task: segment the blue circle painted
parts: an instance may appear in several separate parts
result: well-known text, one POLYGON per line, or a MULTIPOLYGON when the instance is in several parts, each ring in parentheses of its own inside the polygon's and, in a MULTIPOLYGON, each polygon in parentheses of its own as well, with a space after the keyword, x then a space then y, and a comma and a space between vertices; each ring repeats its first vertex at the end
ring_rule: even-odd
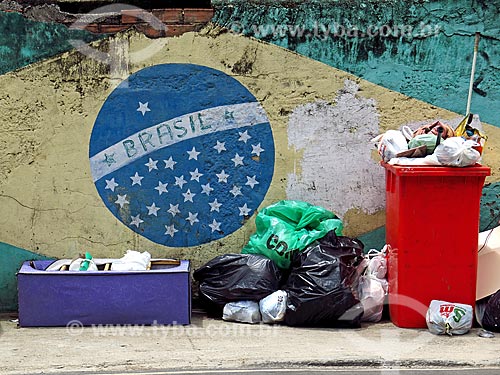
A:
POLYGON ((173 247, 194 246, 222 238, 235 231, 254 213, 268 191, 274 171, 274 141, 268 118, 255 97, 238 81, 222 72, 207 67, 190 64, 162 64, 143 69, 132 75, 115 89, 103 104, 95 122, 90 141, 89 153, 92 175, 98 192, 106 206, 121 222, 137 233, 157 243, 173 247))

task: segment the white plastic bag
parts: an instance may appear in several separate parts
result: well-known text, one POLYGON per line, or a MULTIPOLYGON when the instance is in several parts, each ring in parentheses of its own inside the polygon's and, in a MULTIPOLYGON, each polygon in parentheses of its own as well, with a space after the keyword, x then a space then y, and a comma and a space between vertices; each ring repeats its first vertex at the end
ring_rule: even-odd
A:
POLYGON ((230 302, 225 305, 223 309, 223 320, 229 321, 233 321, 247 323, 259 323, 261 320, 261 316, 259 308, 259 303, 254 301, 240 301, 236 302, 230 302))
POLYGON ((408 150, 408 146, 407 141, 405 137, 401 131, 397 130, 388 130, 383 134, 379 135, 371 140, 371 141, 376 143, 379 155, 382 157, 383 161, 387 162, 391 159, 395 157, 399 152, 403 151, 408 150))
POLYGON ((479 161, 481 157, 480 153, 472 147, 479 146, 479 144, 471 140, 465 140, 461 137, 450 137, 445 140, 439 145, 435 149, 434 153, 437 159, 442 165, 458 167, 464 167, 473 165, 479 161))
POLYGON ((427 326, 431 333, 436 334, 446 334, 450 335, 457 334, 465 334, 471 329, 473 321, 473 311, 472 306, 464 304, 453 303, 437 300, 432 300, 426 315, 427 326))
POLYGON ((135 251, 131 250, 127 250, 125 256, 112 262, 111 269, 113 271, 139 271, 146 270, 151 259, 150 253, 146 251, 142 253, 135 251))
MULTIPOLYGON (((381 320, 386 296, 388 289, 388 283, 386 279, 387 267, 387 261, 385 257, 384 250, 382 252, 378 252, 378 254, 372 257, 369 261, 365 271, 361 277, 358 286, 359 298, 364 310, 362 321, 377 322, 381 320)), ((370 257, 370 252, 367 256, 370 257)))
POLYGON ((274 323, 283 321, 285 317, 287 300, 287 294, 284 290, 279 290, 275 292, 264 298, 259 301, 259 306, 262 317, 262 321, 265 323, 274 323))
POLYGON ((411 158, 409 157, 396 157, 391 159, 388 163, 392 165, 425 165, 438 166, 442 165, 437 159, 435 154, 431 154, 424 157, 411 158))

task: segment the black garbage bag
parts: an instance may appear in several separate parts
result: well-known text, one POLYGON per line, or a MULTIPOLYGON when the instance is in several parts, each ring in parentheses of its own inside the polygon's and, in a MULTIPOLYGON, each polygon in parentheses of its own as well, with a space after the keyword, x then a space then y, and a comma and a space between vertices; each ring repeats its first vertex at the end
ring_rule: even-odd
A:
POLYGON ((360 240, 342 236, 337 236, 333 230, 323 238, 313 243, 302 252, 297 254, 292 261, 291 272, 284 287, 288 294, 287 310, 285 317, 285 323, 292 326, 355 327, 359 327, 363 311, 363 307, 353 294, 351 287, 356 280, 356 270, 363 258, 363 244, 360 240))
POLYGON ((195 280, 199 281, 199 289, 201 296, 210 302, 221 307, 229 302, 247 300, 257 301, 263 298, 279 289, 282 275, 280 270, 273 261, 261 255, 247 254, 227 254, 216 257, 201 267, 195 270, 193 276, 195 280))
POLYGON ((482 318, 480 322, 483 328, 487 330, 496 332, 500 332, 500 290, 499 290, 488 298, 486 303, 484 307, 484 312, 482 318))

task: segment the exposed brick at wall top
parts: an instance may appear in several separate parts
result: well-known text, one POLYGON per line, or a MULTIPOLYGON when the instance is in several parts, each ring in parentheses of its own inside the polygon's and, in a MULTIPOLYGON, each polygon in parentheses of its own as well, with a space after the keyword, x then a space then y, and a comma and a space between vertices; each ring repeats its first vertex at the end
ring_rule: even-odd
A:
POLYGON ((38 9, 31 7, 29 9, 19 8, 10 8, 6 9, 0 8, 1 11, 11 11, 18 12, 31 19, 41 18, 40 21, 62 23, 74 29, 79 29, 86 30, 93 33, 103 33, 110 34, 118 32, 134 27, 139 31, 152 38, 171 36, 179 36, 186 32, 200 30, 206 23, 210 22, 214 14, 214 9, 190 8, 175 8, 144 10, 145 9, 127 9, 121 10, 119 14, 107 15, 105 14, 101 17, 92 13, 90 22, 85 21, 86 14, 73 14, 61 12, 57 6, 50 6, 46 5, 38 9), (159 27, 158 22, 159 21, 166 27, 159 27))
POLYGON ((150 11, 146 10, 135 9, 131 10, 122 10, 117 23, 115 18, 113 22, 97 22, 87 25, 82 25, 81 29, 85 29, 94 33, 113 33, 125 30, 133 26, 139 31, 152 38, 168 36, 178 36, 190 31, 197 31, 212 19, 214 12, 212 9, 155 9, 150 11), (151 15, 164 24, 165 28, 156 27, 155 20, 151 21, 151 15))
POLYGON ((180 24, 184 23, 183 18, 184 9, 165 9, 148 11, 144 10, 133 10, 123 10, 121 13, 121 24, 134 24, 138 22, 144 22, 144 19, 147 17, 148 13, 151 14, 160 20, 161 22, 169 24, 169 23, 180 24))

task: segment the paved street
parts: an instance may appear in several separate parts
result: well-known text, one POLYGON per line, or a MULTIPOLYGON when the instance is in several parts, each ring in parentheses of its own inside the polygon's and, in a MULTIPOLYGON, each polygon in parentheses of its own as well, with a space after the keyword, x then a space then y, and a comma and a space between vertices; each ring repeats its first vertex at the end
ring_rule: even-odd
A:
MULTIPOLYGON (((156 371, 139 371, 117 372, 92 372, 92 374, 99 375, 195 375, 206 374, 229 375, 247 374, 256 375, 280 375, 286 373, 306 373, 312 375, 325 375, 329 374, 336 375, 498 375, 500 372, 500 368, 494 368, 486 369, 478 368, 456 369, 453 368, 449 369, 361 369, 353 368, 347 369, 317 368, 305 368, 260 369, 216 370, 208 370, 208 369, 193 371, 176 370, 156 371)), ((59 375, 89 375, 89 372, 69 372, 67 373, 59 373, 59 375)))
POLYGON ((435 368, 447 369, 442 374, 500 374, 500 347, 499 334, 492 338, 482 338, 478 336, 479 329, 475 328, 466 335, 449 337, 432 335, 427 329, 400 329, 388 321, 375 324, 365 324, 358 329, 314 328, 299 328, 280 326, 239 324, 209 318, 202 314, 193 314, 192 324, 187 326, 106 326, 84 327, 78 326, 50 328, 17 328, 17 324, 7 319, 0 319, 0 371, 2 375, 32 374, 39 373, 60 375, 65 374, 197 374, 206 373, 229 374, 249 373, 260 374, 279 374, 285 372, 295 372, 348 374, 391 374, 420 375, 435 374, 435 368))

